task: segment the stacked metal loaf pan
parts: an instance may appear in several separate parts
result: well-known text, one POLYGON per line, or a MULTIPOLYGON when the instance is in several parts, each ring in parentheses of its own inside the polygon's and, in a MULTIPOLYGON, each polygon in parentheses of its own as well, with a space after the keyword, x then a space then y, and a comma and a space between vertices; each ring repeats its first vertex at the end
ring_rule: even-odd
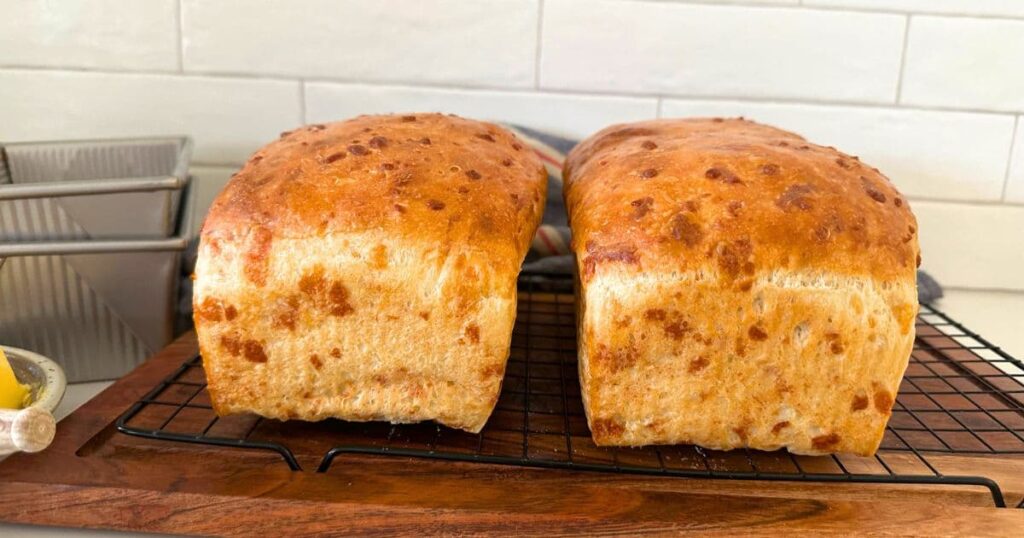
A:
POLYGON ((181 259, 190 238, 193 200, 187 172, 192 142, 187 137, 0 144, 0 343, 25 348, 49 356, 63 366, 70 382, 109 379, 122 375, 172 340, 181 271, 181 259))

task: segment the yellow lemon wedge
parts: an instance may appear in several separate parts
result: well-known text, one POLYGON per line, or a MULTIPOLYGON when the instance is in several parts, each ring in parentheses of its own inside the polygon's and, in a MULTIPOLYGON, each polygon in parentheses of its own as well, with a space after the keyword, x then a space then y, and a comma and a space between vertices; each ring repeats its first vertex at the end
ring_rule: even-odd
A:
POLYGON ((0 348, 0 408, 13 409, 19 409, 23 407, 28 403, 29 389, 18 382, 4 352, 0 348))

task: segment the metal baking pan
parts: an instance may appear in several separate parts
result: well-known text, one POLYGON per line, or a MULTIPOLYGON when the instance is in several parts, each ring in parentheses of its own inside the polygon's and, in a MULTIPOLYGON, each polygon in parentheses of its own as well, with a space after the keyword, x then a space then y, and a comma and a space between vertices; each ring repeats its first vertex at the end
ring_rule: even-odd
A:
POLYGON ((0 241, 20 241, 86 239, 165 238, 174 233, 182 189, 187 180, 191 143, 188 137, 153 138, 15 143, 0 145, 0 241))
POLYGON ((178 291, 182 274, 181 259, 191 235, 196 189, 189 186, 183 192, 185 203, 177 216, 178 228, 175 236, 161 239, 0 242, 0 343, 27 349, 51 357, 64 368, 70 382, 113 379, 126 373, 172 340, 178 291))

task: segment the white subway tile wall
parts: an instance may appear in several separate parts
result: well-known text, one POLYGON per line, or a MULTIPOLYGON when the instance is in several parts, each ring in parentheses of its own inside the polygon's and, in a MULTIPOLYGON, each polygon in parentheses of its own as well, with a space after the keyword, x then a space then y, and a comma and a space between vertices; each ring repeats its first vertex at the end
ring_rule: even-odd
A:
POLYGON ((835 146, 879 168, 909 197, 920 220, 925 267, 950 287, 1024 289, 1024 120, 1024 0, 315 0, 276 2, 269 0, 0 0, 0 141, 176 134, 191 134, 202 209, 207 208, 235 168, 262 144, 300 123, 341 119, 361 113, 434 110, 514 123, 580 138, 612 123, 657 117, 694 116, 745 116, 799 132, 812 141, 835 146))
POLYGON ((1024 112, 1024 20, 977 19, 952 17, 921 16, 912 18, 909 28, 901 103, 916 105, 1024 112))
POLYGON ((1016 133, 1014 145, 1012 152, 1011 160, 1005 194, 1005 200, 1011 203, 1024 204, 1024 126, 1024 122, 1018 118, 1016 128, 1016 133))
POLYGON ((190 168, 190 173, 197 189, 196 198, 196 206, 194 214, 193 229, 199 231, 206 214, 221 189, 225 185, 237 168, 233 166, 215 166, 195 165, 190 168))
POLYGON ((197 163, 241 163, 256 149, 302 121, 300 83, 295 81, 166 75, 24 70, 0 70, 0 140, 10 141, 180 134, 192 135, 195 143, 193 158, 197 163))
POLYGON ((624 2, 620 0, 552 0, 545 3, 539 72, 541 88, 649 94, 683 94, 716 96, 871 102, 891 102, 896 94, 905 21, 903 15, 846 13, 815 10, 777 9, 766 7, 691 5, 674 3, 624 2))
POLYGON ((1024 3, 1019 0, 803 0, 803 5, 808 6, 843 8, 854 8, 871 10, 894 11, 909 13, 932 13, 961 15, 1002 16, 1017 16, 1024 17, 1024 3))
POLYGON ((647 119, 657 116, 657 98, 579 95, 538 92, 480 91, 407 87, 391 87, 326 83, 306 83, 306 121, 319 122, 349 117, 364 113, 390 113, 414 110, 444 111, 484 120, 521 124, 562 136, 582 138, 610 124, 647 119))
POLYGON ((492 0, 479 2, 460 0, 400 0, 378 1, 356 0, 223 0, 182 0, 182 41, 185 71, 288 76, 351 80, 522 87, 533 86, 538 8, 538 0, 492 0))
POLYGON ((119 0, 0 0, 0 66, 38 66, 72 68, 96 68, 116 70, 135 69, 153 71, 173 71, 179 69, 177 25, 177 0, 149 0, 134 2, 119 0))

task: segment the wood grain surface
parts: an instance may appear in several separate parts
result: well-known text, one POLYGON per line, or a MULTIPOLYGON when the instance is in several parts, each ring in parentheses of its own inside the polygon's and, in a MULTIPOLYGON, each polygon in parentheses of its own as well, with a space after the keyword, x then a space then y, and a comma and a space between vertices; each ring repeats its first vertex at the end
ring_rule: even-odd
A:
MULTIPOLYGON (((1024 510, 994 508, 985 488, 968 487, 701 480, 537 469, 376 456, 340 456, 327 473, 316 473, 312 456, 300 462, 307 471, 291 472, 275 454, 152 441, 118 434, 112 423, 127 407, 196 352, 193 334, 184 336, 61 422, 53 446, 40 454, 17 454, 0 464, 0 520, 21 523, 188 534, 238 536, 268 533, 288 536, 369 534, 402 535, 481 533, 528 535, 700 532, 715 535, 843 534, 886 535, 973 535, 1020 536, 1024 525, 1024 510)), ((1020 459, 944 456, 929 457, 943 472, 989 476, 998 481, 1012 506, 1024 496, 1024 464, 1020 459)))

